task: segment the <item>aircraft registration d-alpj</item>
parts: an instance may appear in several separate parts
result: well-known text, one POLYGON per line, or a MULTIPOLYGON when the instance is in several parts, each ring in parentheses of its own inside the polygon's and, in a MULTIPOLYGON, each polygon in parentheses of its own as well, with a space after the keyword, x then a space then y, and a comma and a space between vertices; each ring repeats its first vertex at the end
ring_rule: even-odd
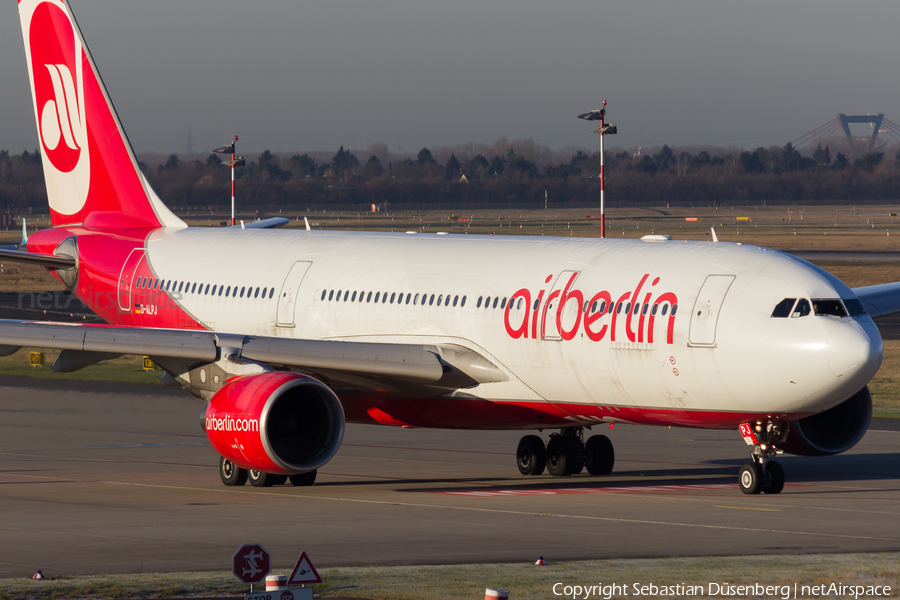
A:
POLYGON ((525 435, 517 446, 517 468, 524 475, 610 474, 615 452, 607 436, 584 437, 585 427, 619 423, 740 430, 752 457, 740 469, 738 480, 743 493, 780 493, 785 472, 773 458, 783 452, 826 456, 852 448, 865 434, 873 406, 867 384, 882 363, 882 340, 871 317, 900 311, 900 283, 852 289, 820 268, 776 250, 732 243, 676 242, 661 236, 632 240, 354 233, 245 227, 217 228, 189 227, 164 205, 143 174, 66 0, 19 0, 19 9, 53 227, 30 234, 26 247, 0 250, 0 258, 41 264, 109 324, 96 326, 2 320, 0 339, 5 354, 27 345, 62 350, 52 369, 65 373, 123 354, 149 355, 166 373, 164 378, 206 401, 201 423, 220 457, 220 478, 227 485, 313 484, 317 472, 339 449, 347 422, 430 428, 554 430, 546 444, 538 435, 525 435))

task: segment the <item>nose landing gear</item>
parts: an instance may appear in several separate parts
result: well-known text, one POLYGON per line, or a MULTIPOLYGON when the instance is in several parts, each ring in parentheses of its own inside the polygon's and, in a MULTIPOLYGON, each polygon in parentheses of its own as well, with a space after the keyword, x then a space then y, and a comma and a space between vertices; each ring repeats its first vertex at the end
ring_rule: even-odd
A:
POLYGON ((568 476, 581 473, 586 467, 590 475, 606 475, 612 471, 615 460, 614 450, 611 442, 606 436, 600 435, 591 436, 587 441, 583 443, 583 427, 563 428, 559 433, 551 434, 550 439, 546 446, 538 436, 530 435, 523 437, 519 442, 517 450, 517 465, 521 475, 541 475, 545 468, 551 476, 568 476))
POLYGON ((783 490, 785 482, 784 470, 779 463, 771 459, 783 452, 773 445, 773 441, 781 436, 784 430, 783 423, 758 421, 754 423, 744 423, 740 425, 740 431, 747 444, 752 446, 751 455, 752 460, 742 465, 739 471, 739 487, 744 494, 752 495, 761 493, 772 494, 778 494, 783 490))

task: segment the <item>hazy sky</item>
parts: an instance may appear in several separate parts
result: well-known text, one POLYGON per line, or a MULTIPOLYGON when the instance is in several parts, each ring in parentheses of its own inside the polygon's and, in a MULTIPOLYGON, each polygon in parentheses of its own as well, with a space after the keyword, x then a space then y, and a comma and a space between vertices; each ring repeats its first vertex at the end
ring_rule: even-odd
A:
MULTIPOLYGON (((609 117, 620 129, 613 145, 710 144, 745 147, 786 143, 835 117, 835 113, 883 113, 900 123, 900 34, 900 2, 827 0, 765 2, 713 0, 583 2, 511 0, 394 1, 204 0, 72 0, 75 14, 137 153, 184 151, 189 127, 197 151, 220 145, 238 132, 244 151, 358 149, 380 140, 393 151, 415 151, 422 147, 531 137, 554 148, 574 145, 597 148, 589 124, 574 117, 609 100, 609 117)), ((0 147, 16 152, 38 146, 16 2, 0 3, 0 147)))

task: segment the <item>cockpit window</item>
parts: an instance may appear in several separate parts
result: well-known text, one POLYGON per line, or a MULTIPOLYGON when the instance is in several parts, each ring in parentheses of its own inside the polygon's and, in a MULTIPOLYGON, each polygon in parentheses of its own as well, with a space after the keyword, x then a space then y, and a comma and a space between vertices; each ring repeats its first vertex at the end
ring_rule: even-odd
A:
POLYGON ((804 317, 810 314, 811 310, 809 302, 805 299, 800 299, 795 306, 792 314, 792 318, 804 317))
POLYGON ((847 317, 847 312, 842 302, 837 299, 813 299, 812 302, 815 314, 821 316, 847 317))
POLYGON ((854 317, 861 316, 867 314, 861 302, 857 299, 846 299, 843 301, 846 308, 850 315, 854 317))
POLYGON ((788 318, 791 314, 791 310, 796 302, 796 298, 786 298, 777 304, 772 314, 772 318, 788 318))

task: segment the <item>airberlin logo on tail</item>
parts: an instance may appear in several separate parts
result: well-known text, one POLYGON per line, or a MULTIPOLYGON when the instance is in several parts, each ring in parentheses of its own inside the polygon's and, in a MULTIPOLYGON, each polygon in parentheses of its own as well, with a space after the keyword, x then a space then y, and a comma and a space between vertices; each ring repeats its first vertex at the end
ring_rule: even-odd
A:
POLYGON ((81 210, 85 204, 90 184, 90 170, 84 77, 85 67, 88 63, 80 39, 76 34, 70 17, 61 3, 50 1, 38 2, 23 0, 19 6, 26 36, 29 65, 31 70, 38 131, 45 160, 44 168, 51 208, 58 213, 72 215, 81 210))
POLYGON ((40 133, 42 142, 49 158, 59 170, 66 172, 71 171, 77 163, 81 148, 75 140, 75 131, 81 128, 82 124, 78 109, 73 77, 67 66, 63 64, 45 65, 52 83, 54 99, 46 101, 40 113, 40 133), (57 154, 61 138, 66 148, 57 154), (70 164, 73 153, 65 150, 74 151, 74 164, 70 164))
MULTIPOLYGON (((504 321, 506 332, 514 339, 550 339, 573 340, 580 332, 596 343, 608 336, 611 342, 622 341, 653 344, 663 334, 667 344, 674 344, 674 328, 678 299, 674 292, 664 292, 654 289, 660 282, 659 276, 648 282, 649 274, 644 274, 633 290, 625 291, 617 296, 605 289, 590 296, 573 286, 579 272, 570 272, 563 275, 552 292, 542 289, 534 294, 524 287, 513 294, 505 308, 504 321), (657 319, 663 324, 657 333, 657 319)), ((544 283, 549 284, 554 276, 548 275, 544 283)))

